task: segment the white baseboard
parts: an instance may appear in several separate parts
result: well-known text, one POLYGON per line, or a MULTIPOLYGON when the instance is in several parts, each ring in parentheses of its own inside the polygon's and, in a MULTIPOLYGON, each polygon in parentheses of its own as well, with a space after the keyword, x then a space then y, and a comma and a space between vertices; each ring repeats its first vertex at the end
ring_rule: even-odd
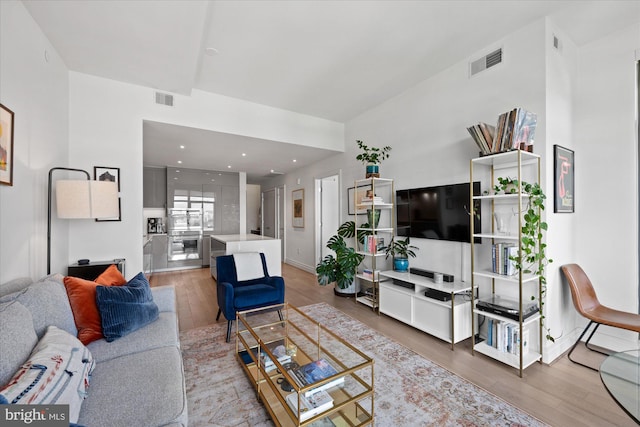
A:
MULTIPOLYGON (((607 333, 607 328, 601 325, 589 343, 616 352, 640 348, 640 340, 638 340, 638 334, 632 333, 626 334, 631 338, 627 339, 621 337, 612 335, 607 333)), ((575 342, 583 331, 585 327, 578 327, 569 333, 559 338, 553 343, 549 343, 550 345, 545 346, 543 361, 545 363, 551 363, 555 360, 563 355, 575 342)), ((588 338, 588 334, 594 329, 592 325, 590 330, 582 339, 583 343, 588 338)))
POLYGON ((313 274, 315 274, 315 267, 304 264, 290 259, 285 259, 284 262, 285 263, 313 274))

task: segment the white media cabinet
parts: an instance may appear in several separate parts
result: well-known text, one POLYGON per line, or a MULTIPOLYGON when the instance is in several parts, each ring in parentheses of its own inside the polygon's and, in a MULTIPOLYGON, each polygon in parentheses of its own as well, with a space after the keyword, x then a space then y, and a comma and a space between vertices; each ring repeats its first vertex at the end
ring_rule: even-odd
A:
POLYGON ((416 274, 388 270, 380 273, 381 277, 392 279, 379 282, 380 292, 379 311, 420 330, 450 343, 453 351, 455 343, 471 337, 471 284, 462 282, 451 282, 435 283, 432 279, 416 274), (451 299, 447 301, 442 301, 424 296, 426 289, 433 289, 451 294, 451 299), (393 283, 393 279, 412 284, 414 289, 407 288, 393 283))

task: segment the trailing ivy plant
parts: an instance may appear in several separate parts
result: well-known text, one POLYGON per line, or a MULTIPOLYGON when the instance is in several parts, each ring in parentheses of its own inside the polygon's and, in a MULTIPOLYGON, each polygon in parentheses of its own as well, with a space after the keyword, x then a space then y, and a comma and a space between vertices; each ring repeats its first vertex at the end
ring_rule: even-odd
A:
MULTIPOLYGON (((508 177, 497 177, 498 182, 493 188, 496 193, 513 194, 518 193, 518 185, 521 185, 522 193, 528 197, 527 205, 525 209, 523 217, 521 245, 521 254, 510 257, 517 269, 523 273, 529 273, 539 276, 540 280, 542 298, 539 302, 541 317, 541 322, 546 331, 546 339, 555 342, 550 330, 544 324, 543 308, 547 282, 545 272, 546 266, 554 261, 546 256, 546 245, 543 241, 544 234, 548 229, 548 224, 542 220, 542 212, 545 208, 546 195, 538 183, 533 184, 508 177)), ((532 300, 537 299, 533 295, 532 300)))

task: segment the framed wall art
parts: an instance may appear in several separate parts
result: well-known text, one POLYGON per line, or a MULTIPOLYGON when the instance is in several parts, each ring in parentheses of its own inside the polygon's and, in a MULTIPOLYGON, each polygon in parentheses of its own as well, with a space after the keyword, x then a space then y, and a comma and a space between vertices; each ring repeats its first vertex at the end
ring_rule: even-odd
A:
MULTIPOLYGON (((120 184, 120 169, 118 168, 112 167, 94 166, 94 179, 98 181, 107 181, 116 182, 118 187, 118 193, 121 189, 120 184)), ((118 201, 118 217, 108 218, 95 219, 96 222, 115 221, 121 221, 121 199, 119 196, 118 201)))
POLYGON ((347 191, 348 201, 347 199, 348 213, 350 215, 354 215, 356 214, 361 215, 367 213, 367 208, 365 207, 358 208, 356 211, 355 207, 355 203, 356 199, 360 204, 365 196, 366 196, 368 191, 371 191, 371 185, 363 185, 365 186, 352 187, 348 188, 347 191))
POLYGON ((574 212, 575 204, 574 171, 575 173, 574 155, 574 151, 554 144, 554 213, 570 213, 574 212))
POLYGON ((0 102, 0 184, 11 186, 13 185, 13 176, 14 164, 13 160, 14 142, 14 113, 0 102))
POLYGON ((298 228, 304 228, 304 189, 300 189, 292 191, 292 202, 293 208, 292 223, 293 227, 298 228))

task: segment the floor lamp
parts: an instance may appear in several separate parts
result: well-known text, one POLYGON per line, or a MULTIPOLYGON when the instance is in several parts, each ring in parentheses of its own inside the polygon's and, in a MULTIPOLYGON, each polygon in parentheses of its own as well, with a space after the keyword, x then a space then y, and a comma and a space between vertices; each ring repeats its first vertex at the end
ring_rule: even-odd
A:
POLYGON ((74 219, 105 218, 111 218, 119 216, 119 207, 117 183, 108 181, 92 181, 88 172, 81 169, 55 167, 49 170, 48 179, 48 212, 47 235, 47 274, 51 274, 51 232, 53 173, 59 170, 84 173, 87 179, 81 180, 56 180, 56 205, 58 218, 74 219))

